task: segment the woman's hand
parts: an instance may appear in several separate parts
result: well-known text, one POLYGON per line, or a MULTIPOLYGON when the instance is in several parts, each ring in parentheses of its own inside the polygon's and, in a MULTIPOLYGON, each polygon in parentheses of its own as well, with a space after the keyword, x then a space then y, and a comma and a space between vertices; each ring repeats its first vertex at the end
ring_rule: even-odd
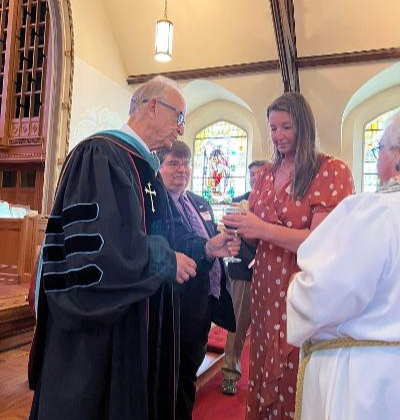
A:
POLYGON ((264 240, 287 250, 293 253, 297 253, 298 248, 309 235, 314 226, 318 224, 326 215, 320 216, 316 213, 313 218, 311 226, 311 229, 298 229, 270 223, 264 221, 249 211, 247 214, 225 215, 220 221, 226 226, 237 229, 237 234, 247 240, 264 240))
POLYGON ((268 224, 252 213, 248 212, 247 214, 235 215, 224 215, 221 221, 228 228, 237 228, 237 234, 247 239, 264 239, 264 235, 268 224))

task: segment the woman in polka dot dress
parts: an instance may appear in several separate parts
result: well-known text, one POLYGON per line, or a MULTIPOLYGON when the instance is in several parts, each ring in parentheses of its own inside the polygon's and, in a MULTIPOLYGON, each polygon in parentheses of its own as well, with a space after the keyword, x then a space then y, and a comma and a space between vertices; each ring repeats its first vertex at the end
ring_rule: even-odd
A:
POLYGON ((295 392, 299 355, 298 349, 289 345, 286 340, 286 295, 291 275, 297 271, 296 253, 299 246, 313 230, 342 199, 353 192, 353 182, 350 170, 343 162, 318 152, 314 119, 310 106, 300 93, 287 93, 276 99, 269 107, 267 114, 275 153, 273 163, 262 169, 249 200, 250 212, 246 215, 230 215, 223 218, 224 223, 238 228, 238 233, 248 240, 257 240, 257 245, 251 294, 251 311, 252 315, 249 384, 246 420, 294 419, 295 392))

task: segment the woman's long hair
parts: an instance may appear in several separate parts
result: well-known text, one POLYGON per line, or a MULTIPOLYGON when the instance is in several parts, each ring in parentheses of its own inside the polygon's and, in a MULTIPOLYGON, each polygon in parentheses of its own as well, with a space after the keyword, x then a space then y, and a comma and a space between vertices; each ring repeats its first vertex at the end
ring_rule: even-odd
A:
MULTIPOLYGON (((295 167, 292 182, 292 194, 295 199, 302 199, 309 188, 312 181, 316 175, 320 168, 323 156, 318 150, 316 134, 315 120, 310 105, 300 93, 290 92, 283 94, 272 102, 266 111, 268 120, 272 111, 282 111, 288 113, 292 118, 296 135, 295 167)), ((274 147, 273 161, 271 169, 271 172, 276 172, 282 162, 284 156, 274 147)))

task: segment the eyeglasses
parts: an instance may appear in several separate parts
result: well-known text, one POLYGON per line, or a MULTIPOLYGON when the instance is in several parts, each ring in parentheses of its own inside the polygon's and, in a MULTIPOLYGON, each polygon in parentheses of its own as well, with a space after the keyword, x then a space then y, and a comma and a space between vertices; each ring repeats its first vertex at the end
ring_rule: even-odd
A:
POLYGON ((375 159, 378 159, 380 150, 385 146, 382 144, 377 144, 379 145, 371 149, 371 151, 375 159))
POLYGON ((182 167, 182 168, 187 169, 192 167, 190 166, 192 166, 190 161, 187 161, 181 162, 173 160, 173 161, 166 162, 165 165, 173 169, 178 169, 182 167))
MULTIPOLYGON (((185 125, 185 114, 184 116, 183 112, 179 111, 174 107, 158 99, 155 100, 161 105, 175 112, 177 116, 177 124, 178 126, 185 125)), ((142 101, 142 103, 146 103, 150 101, 147 99, 146 99, 142 101)))

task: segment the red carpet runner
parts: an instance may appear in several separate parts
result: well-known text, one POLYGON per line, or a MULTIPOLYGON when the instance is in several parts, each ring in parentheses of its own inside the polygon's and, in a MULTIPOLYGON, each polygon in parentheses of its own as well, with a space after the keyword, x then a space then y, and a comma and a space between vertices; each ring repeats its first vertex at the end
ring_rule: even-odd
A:
POLYGON ((238 393, 234 396, 226 396, 220 392, 220 388, 222 381, 222 375, 220 372, 198 392, 193 414, 193 420, 244 420, 246 404, 248 380, 248 375, 249 343, 246 343, 242 355, 241 363, 242 371, 242 376, 238 384, 238 393))

